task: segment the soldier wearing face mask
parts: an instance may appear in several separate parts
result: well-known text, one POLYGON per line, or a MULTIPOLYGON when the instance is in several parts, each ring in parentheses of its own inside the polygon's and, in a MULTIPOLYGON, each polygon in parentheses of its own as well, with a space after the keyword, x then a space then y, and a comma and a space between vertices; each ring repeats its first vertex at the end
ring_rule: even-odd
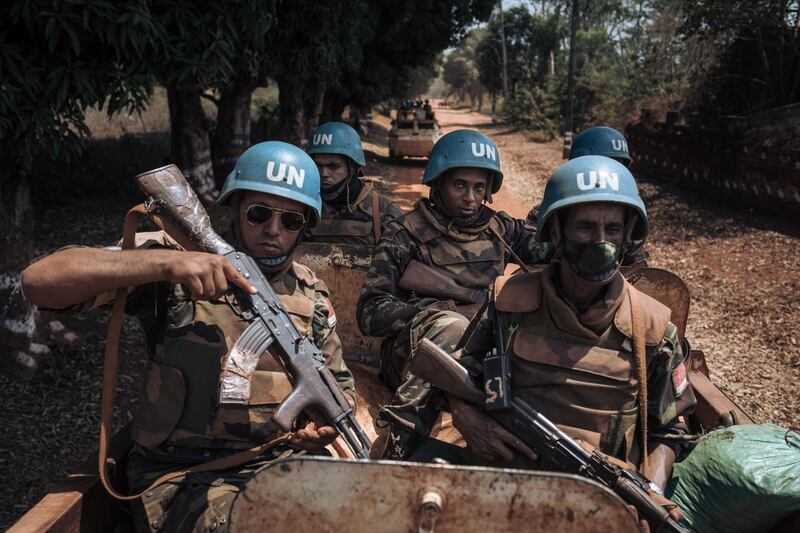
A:
POLYGON ((307 152, 318 166, 321 180, 321 195, 323 202, 323 212, 318 224, 306 232, 305 240, 315 242, 370 245, 376 245, 389 222, 402 216, 403 212, 393 201, 375 191, 371 182, 362 180, 363 172, 366 162, 359 135, 352 127, 341 122, 329 122, 319 126, 311 135, 311 141, 307 152))
POLYGON ((486 290, 511 262, 522 265, 546 263, 552 255, 551 246, 536 241, 531 226, 502 212, 496 212, 486 205, 500 188, 503 180, 497 147, 488 137, 476 131, 458 130, 447 134, 435 144, 422 181, 431 188, 429 197, 419 200, 412 211, 391 224, 375 255, 360 296, 357 313, 360 329, 367 335, 383 337, 381 378, 396 393, 392 402, 381 411, 380 421, 391 426, 389 443, 384 454, 385 458, 400 460, 409 458, 421 441, 429 434, 438 414, 428 384, 409 374, 405 367, 408 356, 422 338, 427 338, 450 352, 461 337, 470 319, 485 300, 486 290), (471 293, 475 296, 468 302, 463 293, 471 293))
MULTIPOLYGON (((646 238, 649 228, 647 214, 633 177, 624 165, 603 156, 582 156, 559 167, 546 184, 537 237, 540 242, 551 242, 558 256, 541 272, 498 278, 490 295, 490 304, 459 357, 478 382, 482 382, 484 357, 501 341, 507 350, 511 372, 511 395, 528 401, 569 435, 641 469, 643 474, 654 482, 650 488, 658 495, 664 489, 687 429, 686 420, 696 401, 688 381, 676 328, 670 321, 671 310, 631 286, 619 271, 626 249, 646 238)), ((451 397, 454 425, 461 431, 476 462, 494 462, 520 467, 537 468, 532 452, 480 410, 451 397)))

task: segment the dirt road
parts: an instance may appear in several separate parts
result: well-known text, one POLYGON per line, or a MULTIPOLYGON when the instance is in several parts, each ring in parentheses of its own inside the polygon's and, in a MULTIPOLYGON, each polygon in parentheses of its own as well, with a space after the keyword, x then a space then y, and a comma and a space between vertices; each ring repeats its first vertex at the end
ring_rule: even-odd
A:
MULTIPOLYGON (((652 233, 648 243, 652 265, 673 270, 688 283, 694 299, 687 333, 695 348, 705 350, 714 380, 757 420, 800 426, 800 336, 795 332, 800 319, 800 283, 795 272, 800 261, 800 230, 767 217, 730 209, 663 183, 651 182, 640 176, 641 190, 651 218, 652 233)), ((0 531, 8 527, 67 473, 72 473, 96 449, 104 331, 107 315, 101 312, 69 319, 69 325, 84 334, 87 343, 81 348, 55 348, 52 365, 28 382, 0 379, 0 480, 0 531)), ((437 111, 445 131, 467 126, 489 134, 498 145, 505 178, 502 193, 495 196, 494 207, 523 218, 534 203, 540 201, 547 176, 562 162, 560 142, 537 142, 532 134, 511 131, 476 113, 450 109, 437 111)), ((93 246, 115 243, 119 235, 122 218, 131 201, 115 197, 72 203, 37 214, 36 251, 41 255, 71 242, 93 246)), ((380 189, 395 197, 406 210, 428 189, 420 184, 425 161, 409 161, 397 166, 389 163, 386 140, 390 119, 376 115, 377 126, 365 140, 369 173, 380 189)), ((141 330, 130 322, 123 341, 116 424, 118 428, 131 416, 145 363, 141 330)))

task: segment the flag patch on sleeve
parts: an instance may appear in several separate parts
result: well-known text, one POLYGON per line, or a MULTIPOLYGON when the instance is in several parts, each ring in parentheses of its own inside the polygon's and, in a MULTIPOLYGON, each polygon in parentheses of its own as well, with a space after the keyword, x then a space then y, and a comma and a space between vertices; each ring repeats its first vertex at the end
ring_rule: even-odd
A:
POLYGON ((679 397, 684 391, 688 385, 688 381, 686 369, 685 364, 681 363, 672 373, 672 379, 675 392, 675 398, 679 397))
POLYGON ((326 299, 327 309, 328 309, 327 324, 330 329, 336 326, 337 320, 333 307, 332 303, 330 299, 326 299))

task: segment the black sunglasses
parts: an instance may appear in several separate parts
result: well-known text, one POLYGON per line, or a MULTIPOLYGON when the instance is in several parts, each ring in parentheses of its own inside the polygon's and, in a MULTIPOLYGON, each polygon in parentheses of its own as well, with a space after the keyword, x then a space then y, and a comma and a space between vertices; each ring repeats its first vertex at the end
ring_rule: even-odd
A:
POLYGON ((298 231, 306 225, 306 217, 301 213, 289 211, 260 204, 253 204, 246 208, 246 219, 249 224, 256 226, 265 224, 270 220, 275 213, 279 214, 281 222, 285 229, 292 232, 298 231))

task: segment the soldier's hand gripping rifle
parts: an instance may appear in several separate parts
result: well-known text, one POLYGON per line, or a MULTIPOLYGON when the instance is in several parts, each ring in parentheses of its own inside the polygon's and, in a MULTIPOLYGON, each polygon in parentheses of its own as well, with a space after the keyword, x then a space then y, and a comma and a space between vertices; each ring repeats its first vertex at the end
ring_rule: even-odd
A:
POLYGON ((291 392, 278 407, 272 418, 285 431, 290 431, 298 415, 307 408, 314 407, 321 413, 327 423, 334 427, 343 438, 355 457, 367 459, 371 442, 362 429, 331 371, 327 368, 321 351, 309 337, 300 334, 278 297, 254 260, 244 253, 237 251, 214 231, 206 211, 178 168, 172 164, 137 176, 137 186, 150 198, 146 204, 149 213, 157 215, 167 231, 177 241, 202 251, 223 256, 256 288, 257 294, 249 294, 240 290, 236 292, 243 318, 251 323, 238 339, 223 365, 219 399, 222 404, 247 404, 250 393, 250 379, 262 354, 271 346, 276 346, 275 352, 293 385, 291 392))
MULTIPOLYGON (((491 409, 484 411, 506 429, 519 438, 527 445, 562 471, 581 475, 605 485, 638 511, 645 519, 654 533, 659 531, 689 533, 687 529, 670 517, 669 512, 651 498, 648 492, 649 481, 637 472, 619 467, 598 451, 590 452, 558 428, 547 418, 522 399, 511 397, 507 409, 491 409)), ((486 394, 476 386, 464 367, 428 339, 423 339, 409 359, 409 370, 417 377, 444 391, 470 403, 483 407, 486 402, 486 394)))

